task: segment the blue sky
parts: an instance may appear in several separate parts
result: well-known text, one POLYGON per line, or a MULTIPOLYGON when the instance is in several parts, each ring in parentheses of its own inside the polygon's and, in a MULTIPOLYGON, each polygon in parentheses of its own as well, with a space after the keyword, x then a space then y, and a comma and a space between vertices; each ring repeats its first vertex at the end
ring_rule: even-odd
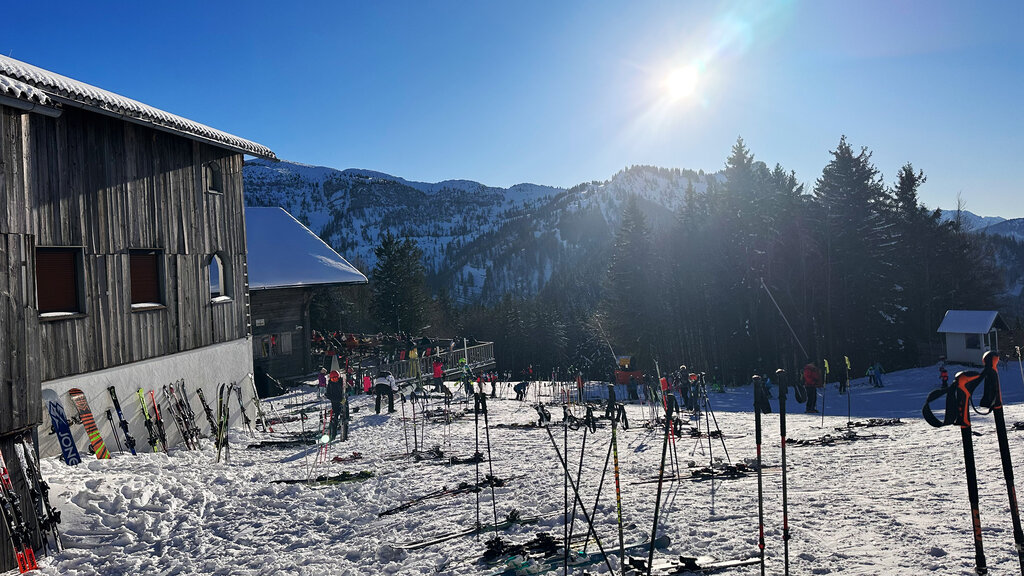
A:
POLYGON ((953 208, 960 193, 968 210, 984 215, 1024 217, 1020 168, 1024 152, 1024 2, 865 1, 759 2, 521 1, 513 2, 420 1, 252 2, 50 2, 43 8, 24 1, 5 7, 0 29, 1 53, 268 145, 283 159, 342 168, 367 168, 422 182, 464 177, 500 187, 525 182, 563 186, 607 178, 628 165, 643 164, 714 171, 722 167, 736 136, 741 136, 758 159, 787 168, 812 187, 843 133, 855 147, 866 146, 889 184, 907 161, 928 175, 921 198, 928 207, 953 208), (673 97, 664 83, 674 69, 693 70, 689 94, 673 97))

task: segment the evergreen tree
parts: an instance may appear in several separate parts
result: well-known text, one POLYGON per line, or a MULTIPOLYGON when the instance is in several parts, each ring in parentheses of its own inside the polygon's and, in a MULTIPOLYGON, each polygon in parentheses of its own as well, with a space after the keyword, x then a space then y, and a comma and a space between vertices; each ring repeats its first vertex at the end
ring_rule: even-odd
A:
POLYGON ((386 331, 404 331, 415 333, 423 329, 428 299, 425 280, 426 275, 422 260, 422 252, 410 238, 399 239, 389 232, 382 239, 380 244, 375 250, 377 261, 371 276, 372 294, 371 308, 379 326, 386 331))
POLYGON ((814 194, 825 214, 820 231, 825 249, 825 260, 819 275, 825 290, 824 314, 816 318, 813 342, 815 358, 849 355, 885 361, 899 353, 897 323, 903 307, 894 271, 895 227, 889 210, 891 199, 879 173, 871 161, 871 154, 865 147, 855 154, 843 136, 815 185, 814 194))
POLYGON ((610 338, 623 349, 623 353, 632 353, 646 357, 650 355, 652 345, 657 341, 654 318, 657 305, 657 281, 655 275, 657 268, 652 248, 651 233, 636 197, 630 195, 623 208, 621 224, 616 235, 610 258, 604 292, 602 311, 607 321, 606 329, 610 338))

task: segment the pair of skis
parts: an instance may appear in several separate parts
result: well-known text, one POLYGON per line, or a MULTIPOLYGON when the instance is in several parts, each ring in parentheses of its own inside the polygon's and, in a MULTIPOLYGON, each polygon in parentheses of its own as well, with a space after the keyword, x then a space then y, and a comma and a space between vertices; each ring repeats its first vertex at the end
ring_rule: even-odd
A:
POLYGON ((3 518, 20 573, 24 573, 38 568, 31 540, 31 535, 26 518, 22 511, 20 498, 14 488, 6 462, 0 452, 0 514, 3 518))
POLYGON ((23 437, 14 443, 15 453, 19 462, 24 480, 29 489, 31 499, 35 509, 36 521, 36 531, 39 538, 51 552, 60 552, 63 548, 58 525, 61 521, 60 511, 53 508, 49 499, 49 486, 42 476, 34 448, 27 437, 23 437))
MULTIPOLYGON (((244 426, 251 436, 255 436, 250 419, 246 413, 242 395, 242 390, 240 386, 234 383, 222 383, 218 388, 217 413, 217 426, 216 437, 217 453, 216 462, 220 462, 222 458, 226 462, 230 462, 229 435, 230 421, 230 406, 232 393, 236 395, 238 406, 242 414, 244 426)), ((212 417, 212 410, 208 410, 208 417, 212 417)))
POLYGON ((146 403, 146 395, 142 388, 138 388, 137 394, 144 417, 144 422, 148 435, 148 443, 156 453, 159 449, 158 444, 162 444, 165 452, 167 451, 167 442, 166 433, 161 415, 156 401, 154 392, 150 390, 149 395, 152 402, 153 410, 153 414, 151 415, 146 403))
POLYGON ((171 416, 176 427, 186 447, 191 450, 200 449, 199 440, 201 434, 197 425, 194 412, 185 394, 184 385, 184 380, 180 380, 174 384, 164 385, 162 389, 168 412, 171 416))

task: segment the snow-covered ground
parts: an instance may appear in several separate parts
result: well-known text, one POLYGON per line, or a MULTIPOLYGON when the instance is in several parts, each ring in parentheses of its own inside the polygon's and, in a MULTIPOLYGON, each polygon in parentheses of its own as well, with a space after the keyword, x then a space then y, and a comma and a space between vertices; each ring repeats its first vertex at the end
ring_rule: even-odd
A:
MULTIPOLYGON (((69 468, 57 459, 46 459, 42 470, 52 487, 51 497, 63 512, 64 552, 40 560, 42 574, 104 574, 339 574, 489 574, 501 572, 501 565, 476 565, 487 537, 464 537, 414 551, 401 551, 388 544, 416 541, 473 525, 477 518, 477 495, 470 493, 432 500, 381 518, 378 513, 416 496, 477 479, 475 465, 446 466, 399 456, 414 442, 411 424, 398 413, 374 415, 370 397, 357 396, 350 441, 332 445, 330 457, 361 452, 361 460, 317 465, 313 475, 373 470, 374 478, 335 485, 275 484, 271 480, 305 478, 316 460, 317 447, 244 449, 245 444, 300 431, 298 422, 275 426, 275 433, 253 438, 235 429, 230 464, 214 463, 215 450, 208 441, 202 451, 175 450, 168 454, 122 455, 69 468)), ((904 425, 858 429, 859 434, 879 437, 824 446, 787 447, 791 573, 796 574, 973 574, 973 547, 960 435, 956 428, 931 429, 919 416, 923 398, 939 382, 936 366, 885 375, 886 388, 869 388, 861 379, 853 382, 853 419, 900 417, 904 425)), ((538 525, 512 527, 501 535, 520 542, 541 531, 563 534, 563 475, 548 434, 541 428, 511 428, 495 425, 536 421, 533 404, 500 398, 489 403, 490 441, 494 474, 508 482, 494 491, 499 521, 511 510, 543 518, 538 525)), ((757 479, 753 476, 716 482, 683 480, 665 485, 659 532, 671 537, 670 553, 735 558, 757 556, 757 479)), ((631 428, 618 434, 626 541, 641 540, 650 534, 657 484, 636 482, 657 474, 662 444, 661 431, 643 428, 644 408, 628 406, 631 428)), ((1018 567, 992 417, 973 416, 985 547, 991 574, 1015 574, 1018 567)), ((764 416, 766 554, 769 574, 783 573, 782 513, 778 400, 772 400, 774 414, 764 416)), ((756 452, 750 388, 709 395, 732 462, 753 458, 756 452)), ((795 440, 817 438, 847 424, 847 403, 832 384, 826 393, 826 417, 804 414, 790 394, 787 436, 795 440)), ((580 492, 589 509, 593 504, 610 440, 610 428, 605 420, 596 433, 588 434, 580 492)), ((425 446, 440 444, 451 455, 465 457, 475 452, 474 417, 470 413, 453 423, 448 446, 440 424, 427 424, 425 446)), ((610 470, 594 520, 605 548, 617 547, 615 495, 610 470)), ((1024 390, 1018 364, 1012 361, 1001 370, 1007 421, 1024 420, 1024 390)), ((683 437, 675 441, 679 460, 708 464, 707 443, 683 437)), ((277 414, 295 413, 304 407, 289 406, 316 398, 311 389, 293 392, 272 402, 277 414)), ((568 431, 569 461, 574 472, 578 465, 583 430, 568 431)), ((1018 466, 1024 457, 1024 432, 1010 431, 1010 444, 1018 466)), ((491 491, 479 493, 481 522, 493 521, 491 491)), ((551 406, 554 436, 560 448, 564 442, 560 406, 551 406)), ((757 565, 729 570, 736 574, 759 574, 757 565)), ((608 573, 604 562, 585 567, 593 573, 608 573)), ((712 444, 714 457, 725 457, 720 440, 712 444)), ((314 410, 305 426, 312 429, 320 418, 314 410)), ((587 532, 578 519, 575 533, 587 532)), ((487 446, 482 426, 479 445, 487 446)))

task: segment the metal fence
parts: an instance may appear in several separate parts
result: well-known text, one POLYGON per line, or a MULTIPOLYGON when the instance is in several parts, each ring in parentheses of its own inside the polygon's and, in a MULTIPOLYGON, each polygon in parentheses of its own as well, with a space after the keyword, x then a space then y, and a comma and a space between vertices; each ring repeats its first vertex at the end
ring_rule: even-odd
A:
POLYGON ((495 365, 493 343, 482 343, 472 346, 456 348, 448 352, 442 352, 421 358, 401 360, 385 364, 380 369, 390 371, 398 382, 402 382, 416 379, 420 377, 431 378, 433 373, 433 364, 436 359, 440 359, 443 364, 443 370, 445 377, 461 372, 460 360, 465 358, 470 368, 475 371, 488 368, 495 365))

